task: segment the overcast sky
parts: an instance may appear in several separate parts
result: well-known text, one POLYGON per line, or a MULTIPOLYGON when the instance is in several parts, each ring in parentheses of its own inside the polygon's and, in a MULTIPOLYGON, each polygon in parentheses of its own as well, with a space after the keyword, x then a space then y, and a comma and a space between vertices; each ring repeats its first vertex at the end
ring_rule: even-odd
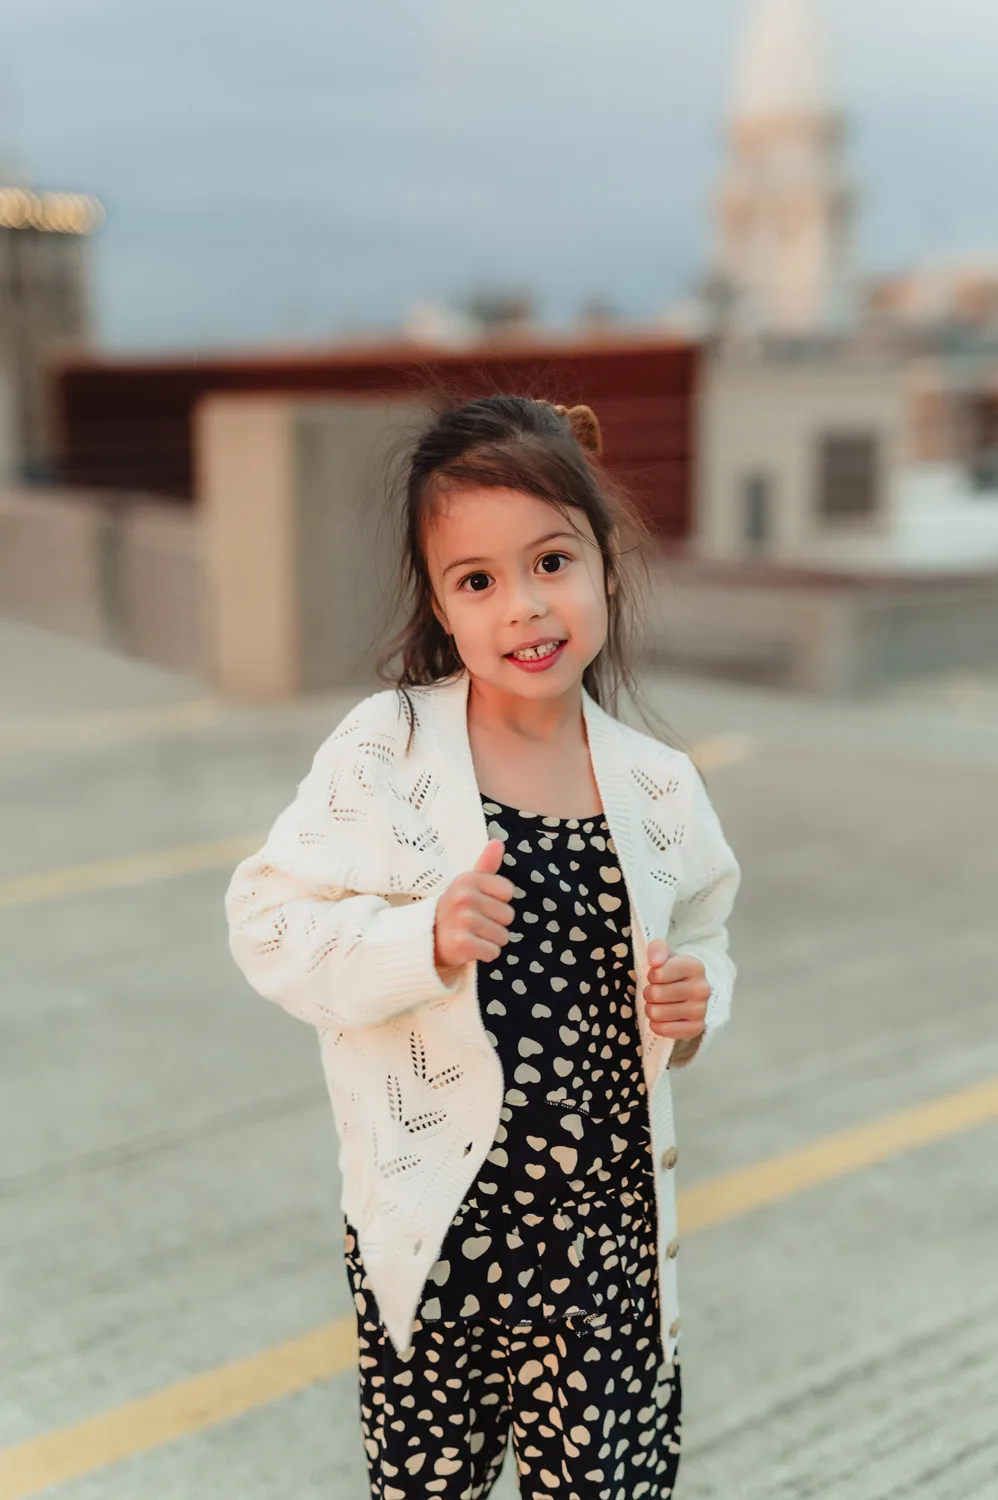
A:
MULTIPOLYGON (((0 0, 0 133, 39 187, 90 190, 105 202, 109 219, 94 244, 101 337, 111 346, 194 348, 390 325, 418 298, 459 296, 473 285, 530 285, 548 319, 569 319, 584 300, 600 294, 630 317, 651 314, 689 285, 709 250, 708 198, 722 159, 723 123, 748 0, 311 0, 0 0)), ((998 253, 998 0, 824 0, 840 95, 852 121, 851 161, 865 200, 859 237, 863 261, 877 270, 931 255, 998 253)))

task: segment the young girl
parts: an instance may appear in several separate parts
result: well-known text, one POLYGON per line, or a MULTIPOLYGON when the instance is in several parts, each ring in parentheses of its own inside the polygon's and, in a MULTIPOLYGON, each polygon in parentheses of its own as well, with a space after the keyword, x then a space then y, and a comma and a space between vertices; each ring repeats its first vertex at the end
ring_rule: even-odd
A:
POLYGON ((502 396, 474 401, 444 416, 422 437, 411 460, 405 520, 411 613, 397 646, 396 688, 364 699, 330 736, 260 853, 237 868, 227 898, 233 954, 254 988, 317 1028, 340 1141, 347 1269, 357 1310, 361 1418, 374 1500, 489 1496, 511 1433, 521 1495, 537 1500, 663 1500, 673 1492, 680 1455, 674 1127, 667 1066, 686 1062, 728 1018, 734 973, 725 929, 740 875, 694 766, 685 755, 623 724, 605 710, 619 681, 631 682, 625 653, 628 577, 621 561, 635 515, 601 474, 599 427, 591 410, 502 396))

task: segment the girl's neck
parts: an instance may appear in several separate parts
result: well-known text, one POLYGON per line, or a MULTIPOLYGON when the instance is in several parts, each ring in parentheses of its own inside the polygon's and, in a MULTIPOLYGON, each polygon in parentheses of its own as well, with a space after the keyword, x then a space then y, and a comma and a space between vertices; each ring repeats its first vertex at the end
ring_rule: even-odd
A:
POLYGON ((469 694, 468 734, 479 790, 505 805, 557 817, 591 817, 601 811, 601 801, 590 758, 580 689, 551 700, 532 702, 503 695, 477 694, 473 682, 469 694))
POLYGON ((581 682, 555 698, 533 700, 504 693, 486 684, 482 685, 472 678, 469 685, 468 718, 469 729, 479 735, 487 734, 537 744, 553 744, 583 735, 582 697, 581 682))

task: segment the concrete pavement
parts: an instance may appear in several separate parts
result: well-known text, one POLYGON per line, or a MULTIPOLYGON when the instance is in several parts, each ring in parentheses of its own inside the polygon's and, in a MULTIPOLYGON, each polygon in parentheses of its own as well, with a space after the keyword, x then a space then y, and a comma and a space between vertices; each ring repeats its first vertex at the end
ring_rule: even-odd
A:
MULTIPOLYGON (((227 955, 221 905, 228 867, 95 886, 64 899, 0 902, 3 962, 0 1148, 0 1369, 0 1447, 7 1450, 350 1314, 338 1243, 336 1147, 312 1035, 248 990, 227 955)), ((709 772, 712 794, 746 874, 732 937, 741 972, 736 1022, 711 1055, 677 1080, 682 1182, 687 1187, 870 1119, 998 1076, 995 895, 998 877, 998 683, 963 678, 928 684, 871 703, 835 705, 717 684, 658 679, 648 686, 667 719, 690 742, 744 734, 746 752, 709 772)), ((687 1422, 681 1500, 789 1500, 793 1498, 984 1500, 998 1494, 998 1426, 993 1417, 997 1361, 998 1124, 986 1124, 690 1236, 682 1252, 687 1422)), ((314 749, 351 700, 318 700, 265 711, 207 702, 202 685, 18 626, 0 627, 5 699, 0 721, 1 881, 264 831, 306 770, 314 749)), ((361 1500, 365 1492, 351 1371, 110 1467, 99 1467, 55 1489, 61 1500, 290 1496, 361 1500)))

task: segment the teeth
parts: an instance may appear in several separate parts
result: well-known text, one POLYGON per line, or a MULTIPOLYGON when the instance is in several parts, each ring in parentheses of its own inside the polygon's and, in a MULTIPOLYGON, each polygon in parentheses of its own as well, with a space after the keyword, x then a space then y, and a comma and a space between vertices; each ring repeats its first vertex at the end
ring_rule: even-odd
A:
POLYGON ((561 642, 552 642, 536 647, 528 648, 512 653, 516 659, 525 660, 541 659, 554 653, 560 646, 561 642))

